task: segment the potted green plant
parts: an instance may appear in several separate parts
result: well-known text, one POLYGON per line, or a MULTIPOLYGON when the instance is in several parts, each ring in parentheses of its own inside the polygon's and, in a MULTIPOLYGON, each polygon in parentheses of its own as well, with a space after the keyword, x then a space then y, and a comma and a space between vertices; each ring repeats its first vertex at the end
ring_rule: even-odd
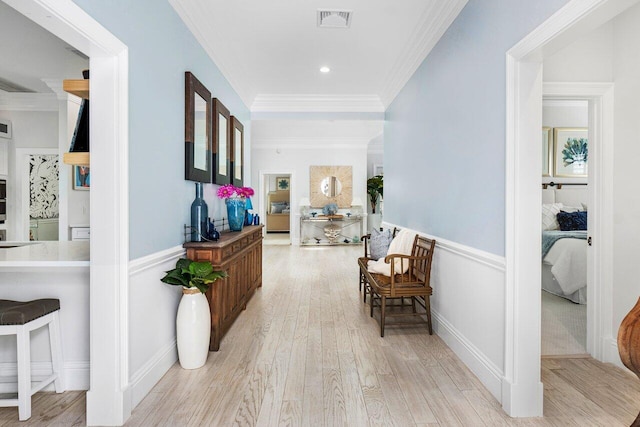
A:
POLYGON ((377 175, 372 177, 367 180, 367 191, 369 198, 372 213, 375 214, 378 201, 379 197, 383 197, 383 175, 377 175))
POLYGON ((380 228, 382 220, 382 217, 380 213, 376 213, 376 209, 378 204, 379 198, 383 196, 383 175, 377 175, 372 177, 367 180, 367 191, 369 199, 372 212, 368 219, 368 229, 371 230, 380 228))
POLYGON ((171 285, 182 286, 183 294, 179 304, 176 319, 176 328, 178 355, 181 366, 185 369, 197 369, 205 364, 208 353, 211 329, 211 320, 208 300, 205 295, 211 283, 228 275, 223 271, 214 271, 213 266, 208 262, 198 262, 188 259, 179 259, 174 269, 167 271, 161 281, 171 285))

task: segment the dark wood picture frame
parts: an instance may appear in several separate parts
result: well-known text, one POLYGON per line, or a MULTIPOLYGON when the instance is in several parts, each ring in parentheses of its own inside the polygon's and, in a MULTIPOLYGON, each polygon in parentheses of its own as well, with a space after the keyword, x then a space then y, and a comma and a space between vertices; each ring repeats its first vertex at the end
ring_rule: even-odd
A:
POLYGON ((188 70, 185 74, 185 180, 207 183, 211 183, 212 161, 211 105, 211 92, 188 70))
POLYGON ((241 187, 243 186, 244 174, 244 128, 242 124, 235 116, 231 116, 231 127, 230 131, 231 143, 231 162, 232 182, 234 186, 241 187))
POLYGON ((220 100, 213 98, 213 110, 212 117, 214 146, 213 153, 213 183, 220 185, 230 184, 232 175, 231 164, 231 153, 232 149, 230 141, 231 127, 231 120, 230 111, 224 106, 220 100))

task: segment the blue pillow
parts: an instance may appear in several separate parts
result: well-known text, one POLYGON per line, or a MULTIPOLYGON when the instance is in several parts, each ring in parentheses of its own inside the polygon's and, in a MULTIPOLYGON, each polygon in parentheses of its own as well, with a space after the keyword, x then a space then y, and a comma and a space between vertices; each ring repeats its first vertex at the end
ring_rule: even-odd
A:
POLYGON ((557 220, 559 224, 561 231, 587 230, 587 211, 567 212, 562 211, 557 214, 557 220))
POLYGON ((390 230, 388 229, 381 231, 374 228, 371 233, 370 239, 369 240, 370 258, 378 260, 378 259, 383 258, 387 255, 388 249, 393 238, 390 230))

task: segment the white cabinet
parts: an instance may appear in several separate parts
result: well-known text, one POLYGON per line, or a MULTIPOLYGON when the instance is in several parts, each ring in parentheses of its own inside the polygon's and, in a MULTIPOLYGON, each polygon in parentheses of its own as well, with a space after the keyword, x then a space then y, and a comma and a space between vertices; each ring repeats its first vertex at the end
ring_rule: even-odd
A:
POLYGON ((90 238, 90 227, 71 227, 71 239, 72 241, 83 240, 89 240, 90 238))

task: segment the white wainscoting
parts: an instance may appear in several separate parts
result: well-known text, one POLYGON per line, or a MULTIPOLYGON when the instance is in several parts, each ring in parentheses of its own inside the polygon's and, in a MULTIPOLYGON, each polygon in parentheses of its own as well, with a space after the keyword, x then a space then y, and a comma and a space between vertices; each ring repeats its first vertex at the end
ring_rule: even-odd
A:
MULTIPOLYGON (((504 327, 505 309, 504 301, 505 267, 504 258, 486 252, 417 232, 419 234, 436 240, 431 280, 433 291, 431 302, 435 333, 444 341, 481 381, 498 401, 502 402, 502 383, 504 375, 504 353, 505 331, 504 327)), ((384 222, 384 228, 402 227, 384 222)))
POLYGON ((175 317, 181 296, 181 288, 165 284, 160 281, 166 271, 174 268, 177 259, 185 256, 185 250, 180 246, 156 253, 129 262, 129 349, 130 347, 129 364, 131 396, 131 408, 136 407, 177 360, 175 317))

